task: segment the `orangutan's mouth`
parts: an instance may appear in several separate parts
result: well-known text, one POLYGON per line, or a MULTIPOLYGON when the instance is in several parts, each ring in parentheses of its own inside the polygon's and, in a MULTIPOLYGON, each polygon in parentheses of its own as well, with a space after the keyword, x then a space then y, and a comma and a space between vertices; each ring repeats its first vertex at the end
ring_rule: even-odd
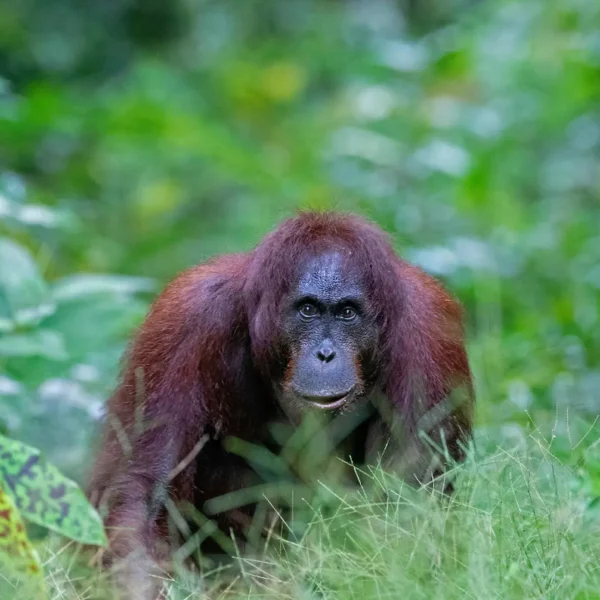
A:
POLYGON ((318 408, 326 410, 332 410, 340 407, 346 403, 351 394, 352 390, 350 390, 342 394, 317 396, 302 396, 305 401, 318 408))

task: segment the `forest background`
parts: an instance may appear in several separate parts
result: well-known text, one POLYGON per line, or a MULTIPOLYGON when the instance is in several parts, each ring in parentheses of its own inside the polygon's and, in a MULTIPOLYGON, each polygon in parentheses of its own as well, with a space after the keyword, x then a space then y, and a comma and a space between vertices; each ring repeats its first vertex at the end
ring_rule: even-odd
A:
MULTIPOLYGON (((160 288, 179 271, 219 253, 249 250, 283 218, 302 208, 353 210, 372 219, 390 233, 399 253, 441 279, 465 304, 470 355, 478 394, 477 431, 483 454, 543 448, 543 460, 564 469, 567 490, 556 506, 569 515, 569 532, 588 561, 600 560, 600 544, 590 550, 574 530, 597 531, 600 500, 600 435, 596 422, 600 407, 600 4, 595 0, 352 0, 219 0, 112 0, 100 2, 5 0, 0 4, 0 426, 5 435, 37 448, 68 477, 83 483, 105 400, 116 383, 120 354, 160 288)), ((553 516, 545 539, 537 522, 530 537, 514 537, 512 549, 488 549, 489 571, 469 572, 461 586, 474 592, 488 580, 485 597, 524 597, 599 598, 597 568, 585 569, 577 552, 564 556, 553 516), (564 578, 567 560, 586 572, 564 578)), ((323 597, 377 597, 373 589, 399 590, 402 583, 392 562, 389 571, 364 580, 376 587, 343 593, 344 582, 323 584, 323 597)), ((427 597, 437 589, 404 572, 405 581, 427 597)), ((441 569, 436 586, 459 577, 441 569)), ((524 508, 514 502, 506 510, 519 519, 524 508)), ((357 568, 355 561, 339 568, 347 576, 357 568)))

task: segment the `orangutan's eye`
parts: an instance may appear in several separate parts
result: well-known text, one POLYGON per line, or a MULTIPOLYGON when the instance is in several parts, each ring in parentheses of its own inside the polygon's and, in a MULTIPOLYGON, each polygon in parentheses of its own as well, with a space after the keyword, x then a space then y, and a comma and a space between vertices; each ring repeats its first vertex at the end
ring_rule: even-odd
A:
POLYGON ((341 310, 339 314, 339 318, 346 321, 350 321, 356 318, 357 314, 356 310, 351 307, 346 307, 341 310))
POLYGON ((302 305, 299 309, 300 314, 304 317, 307 318, 312 318, 317 316, 318 315, 318 311, 316 307, 312 304, 307 303, 302 305))

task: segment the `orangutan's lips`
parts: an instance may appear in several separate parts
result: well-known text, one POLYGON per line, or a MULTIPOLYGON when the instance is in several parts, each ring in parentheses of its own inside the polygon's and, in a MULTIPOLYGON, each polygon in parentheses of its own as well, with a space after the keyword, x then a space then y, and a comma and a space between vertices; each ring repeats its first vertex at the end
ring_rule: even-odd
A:
POLYGON ((347 400, 351 393, 351 389, 350 391, 340 395, 328 396, 305 396, 302 398, 317 408, 328 410, 332 410, 341 407, 347 400))

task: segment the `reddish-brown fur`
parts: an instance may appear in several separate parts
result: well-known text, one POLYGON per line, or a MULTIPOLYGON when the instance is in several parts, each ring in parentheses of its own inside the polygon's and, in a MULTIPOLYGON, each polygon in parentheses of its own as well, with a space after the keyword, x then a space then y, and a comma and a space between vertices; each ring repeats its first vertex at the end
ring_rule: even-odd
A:
MULTIPOLYGON (((352 250, 352 260, 365 279, 372 314, 381 331, 377 385, 385 397, 390 412, 401 421, 409 476, 424 477, 422 444, 417 438, 421 420, 433 408, 440 407, 456 387, 466 391, 466 401, 445 410, 429 434, 447 448, 451 458, 462 459, 462 443, 468 438, 471 427, 472 397, 471 377, 464 345, 460 307, 433 278, 395 255, 384 232, 357 216, 308 212, 283 223, 254 250, 246 254, 224 256, 185 272, 172 282, 158 298, 128 353, 123 381, 109 402, 105 439, 95 467, 90 488, 97 504, 107 508, 106 524, 119 532, 112 535, 112 552, 121 557, 140 547, 152 553, 155 540, 165 535, 162 502, 152 499, 155 489, 168 484, 168 496, 177 502, 199 503, 243 485, 244 475, 236 462, 215 464, 215 455, 204 449, 169 482, 169 475, 206 432, 214 439, 226 434, 259 443, 264 438, 265 426, 278 412, 270 384, 277 372, 284 372, 291 359, 280 346, 277 314, 281 301, 298 275, 297 266, 318 252, 340 247, 352 250)), ((376 448, 382 427, 372 430, 368 444, 376 448)), ((233 517, 223 525, 235 525, 233 517)))

